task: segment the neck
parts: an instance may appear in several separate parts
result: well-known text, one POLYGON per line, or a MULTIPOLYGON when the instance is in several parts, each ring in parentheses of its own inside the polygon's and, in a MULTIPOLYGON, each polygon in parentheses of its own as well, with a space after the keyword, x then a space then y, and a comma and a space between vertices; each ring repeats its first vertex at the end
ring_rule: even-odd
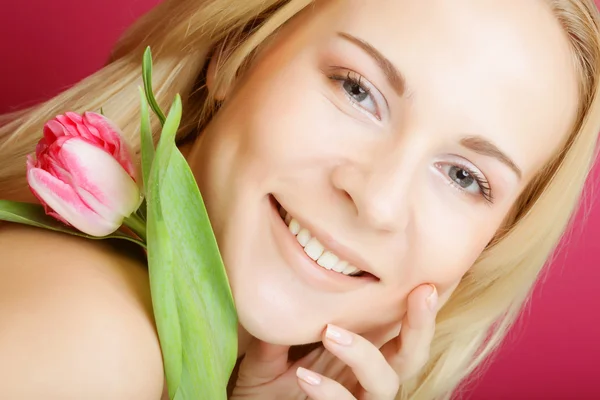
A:
POLYGON ((190 153, 193 148, 196 141, 191 141, 177 146, 180 151, 186 160, 190 161, 189 160, 190 153))
POLYGON ((239 324, 238 325, 238 358, 244 355, 246 352, 250 344, 254 338, 239 324))

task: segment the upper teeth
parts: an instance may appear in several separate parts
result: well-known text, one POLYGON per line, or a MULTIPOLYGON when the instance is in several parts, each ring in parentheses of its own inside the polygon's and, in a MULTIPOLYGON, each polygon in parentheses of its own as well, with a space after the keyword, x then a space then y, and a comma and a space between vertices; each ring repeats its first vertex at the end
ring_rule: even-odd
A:
POLYGON ((280 213, 285 222, 288 226, 290 232, 295 235, 297 240, 307 254, 311 259, 315 260, 317 264, 327 269, 348 275, 356 275, 363 272, 346 261, 342 260, 336 255, 327 249, 306 229, 300 226, 299 222, 281 207, 280 213))

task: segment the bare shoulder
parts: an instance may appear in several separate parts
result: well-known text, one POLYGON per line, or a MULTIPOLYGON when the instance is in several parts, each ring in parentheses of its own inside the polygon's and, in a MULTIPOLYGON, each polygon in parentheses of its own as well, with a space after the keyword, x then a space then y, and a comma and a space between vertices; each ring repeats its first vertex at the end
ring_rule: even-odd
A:
POLYGON ((86 399, 160 399, 163 387, 163 377, 161 355, 153 320, 147 271, 141 257, 135 255, 134 249, 127 249, 106 241, 91 241, 49 231, 10 224, 0 223, 0 386, 3 398, 86 399))

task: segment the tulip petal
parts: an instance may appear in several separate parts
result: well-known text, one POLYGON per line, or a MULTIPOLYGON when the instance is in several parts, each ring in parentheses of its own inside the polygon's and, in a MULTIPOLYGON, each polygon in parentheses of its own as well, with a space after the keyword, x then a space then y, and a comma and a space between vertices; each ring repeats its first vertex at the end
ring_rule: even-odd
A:
MULTIPOLYGON (((67 221, 58 214, 53 211, 45 202, 31 185, 31 182, 29 185, 30 190, 43 206, 46 214, 51 216, 67 225, 70 225, 68 221, 67 221)), ((27 175, 29 180, 29 174, 31 170, 35 168, 39 168, 39 160, 35 160, 32 155, 28 155, 26 164, 27 170, 27 175)))
POLYGON ((52 175, 61 181, 67 183, 72 180, 71 174, 62 167, 57 161, 53 159, 47 158, 47 163, 43 169, 50 173, 52 175))
POLYGON ((67 130, 56 118, 47 122, 44 126, 43 130, 43 134, 46 144, 50 144, 57 140, 60 137, 65 136, 69 136, 67 130))
POLYGON ((84 122, 83 118, 78 114, 71 112, 67 112, 63 115, 60 115, 55 118, 62 123, 68 131, 70 136, 75 137, 81 137, 89 141, 94 144, 102 146, 102 141, 88 129, 88 126, 84 122))
POLYGON ((71 173, 71 184, 92 209, 101 214, 106 218, 112 220, 120 219, 119 223, 126 217, 136 210, 140 202, 140 191, 136 183, 115 159, 105 151, 80 138, 72 138, 64 143, 59 153, 59 158, 64 168, 71 173))
POLYGON ((36 150, 35 151, 36 157, 38 157, 44 153, 48 147, 48 145, 47 141, 45 137, 41 138, 36 146, 36 150))
POLYGON ((46 205, 70 224, 81 231, 90 235, 99 237, 109 235, 115 231, 120 227, 120 223, 116 224, 103 218, 92 210, 82 201, 73 188, 57 179, 45 171, 38 168, 29 169, 28 176, 28 181, 32 190, 42 201, 46 205))
POLYGON ((131 152, 126 143, 123 139, 123 135, 120 129, 105 117, 99 114, 91 112, 87 112, 84 114, 83 121, 92 133, 96 133, 102 141, 110 145, 111 149, 109 151, 129 174, 131 176, 136 180, 137 178, 137 172, 132 159, 131 152))

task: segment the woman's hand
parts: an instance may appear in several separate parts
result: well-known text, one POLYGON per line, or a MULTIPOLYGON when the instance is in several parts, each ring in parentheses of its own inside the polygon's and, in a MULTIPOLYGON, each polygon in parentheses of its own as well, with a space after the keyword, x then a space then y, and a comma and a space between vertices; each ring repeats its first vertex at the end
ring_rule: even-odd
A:
POLYGON ((297 362, 291 363, 288 359, 289 347, 273 345, 258 341, 251 346, 240 366, 237 381, 230 400, 251 399, 271 400, 278 399, 304 399, 308 397, 315 400, 391 400, 395 398, 402 383, 416 375, 428 360, 430 344, 434 334, 437 308, 437 292, 432 285, 423 285, 414 290, 408 297, 407 311, 398 336, 399 323, 391 332, 393 339, 382 337, 368 339, 329 324, 323 335, 323 347, 316 349, 297 362))

